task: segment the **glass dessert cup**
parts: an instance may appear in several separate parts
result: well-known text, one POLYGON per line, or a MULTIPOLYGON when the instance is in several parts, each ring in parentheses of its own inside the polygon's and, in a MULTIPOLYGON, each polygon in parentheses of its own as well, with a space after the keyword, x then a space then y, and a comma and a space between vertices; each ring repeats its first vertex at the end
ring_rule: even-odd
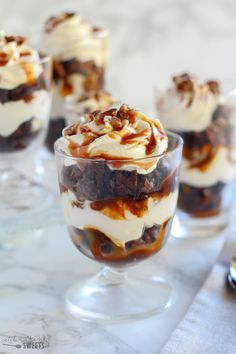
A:
POLYGON ((177 134, 168 133, 169 147, 167 151, 161 155, 131 160, 97 160, 72 157, 63 150, 63 137, 55 142, 55 154, 58 171, 59 182, 66 223, 71 239, 80 252, 89 258, 103 264, 104 268, 95 276, 89 279, 82 279, 69 289, 65 296, 66 307, 71 314, 86 320, 101 321, 112 321, 129 320, 145 317, 162 311, 170 306, 173 301, 173 289, 163 278, 146 278, 139 275, 132 276, 127 274, 126 269, 159 252, 164 245, 169 235, 178 196, 179 171, 182 149, 182 140, 177 134), (137 166, 154 166, 147 174, 137 173, 137 166), (130 170, 124 170, 127 163, 136 167, 130 170))
MULTIPOLYGON (((34 227, 32 216, 41 211, 51 203, 52 198, 48 192, 40 185, 34 182, 34 176, 25 177, 25 174, 20 172, 21 168, 28 156, 35 154, 37 150, 44 140, 49 117, 51 102, 51 94, 50 90, 51 78, 51 57, 45 56, 37 60, 30 61, 29 64, 39 75, 34 78, 30 78, 30 70, 25 69, 29 76, 27 81, 15 87, 14 84, 14 79, 19 73, 18 71, 20 67, 19 63, 7 66, 7 75, 12 78, 13 82, 8 84, 8 88, 1 88, 0 99, 0 157, 1 161, 0 168, 0 202, 1 246, 6 246, 12 242, 18 242, 19 238, 15 241, 16 228, 26 228, 26 224, 34 227), (12 241, 10 234, 12 234, 12 241)), ((22 64, 28 65, 26 61, 22 64)))
MULTIPOLYGON (((172 235, 179 238, 191 238, 209 237, 214 236, 226 229, 230 222, 231 210, 231 206, 234 201, 236 189, 236 115, 235 85, 228 81, 223 81, 219 83, 210 80, 211 91, 220 95, 220 99, 216 99, 212 113, 209 113, 209 101, 205 98, 207 103, 204 110, 202 103, 195 102, 195 96, 186 110, 186 121, 187 123, 187 117, 191 119, 190 114, 187 110, 192 108, 192 116, 194 107, 203 113, 198 118, 198 123, 203 125, 207 116, 208 122, 204 128, 197 131, 193 129, 185 129, 175 129, 174 131, 181 136, 184 142, 183 155, 180 171, 180 184, 178 204, 178 208, 173 222, 172 235)), ((166 122, 162 114, 166 112, 159 110, 159 114, 164 124, 169 128, 168 116, 166 122)), ((161 89, 157 90, 157 106, 160 105, 160 95, 161 89)), ((175 111, 179 112, 182 108, 183 104, 181 101, 175 111)), ((173 113, 177 101, 171 100, 173 113)), ((185 86, 185 90, 188 91, 188 86, 185 86)), ((188 80, 185 84, 192 83, 188 80)))

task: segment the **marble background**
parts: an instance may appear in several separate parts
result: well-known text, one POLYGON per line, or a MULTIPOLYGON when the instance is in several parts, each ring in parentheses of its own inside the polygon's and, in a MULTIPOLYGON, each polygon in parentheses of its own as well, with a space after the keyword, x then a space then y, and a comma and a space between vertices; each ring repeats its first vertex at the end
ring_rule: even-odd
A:
POLYGON ((10 1, 0 0, 0 17, 1 29, 10 32, 34 32, 39 30, 44 20, 50 15, 58 13, 63 10, 76 10, 99 25, 107 27, 110 32, 109 70, 107 76, 108 87, 115 95, 128 103, 148 112, 153 111, 153 93, 156 83, 165 81, 171 74, 186 70, 190 70, 202 75, 217 76, 236 79, 235 64, 236 60, 236 0, 199 0, 195 2, 187 0, 82 0, 14 0, 10 1))

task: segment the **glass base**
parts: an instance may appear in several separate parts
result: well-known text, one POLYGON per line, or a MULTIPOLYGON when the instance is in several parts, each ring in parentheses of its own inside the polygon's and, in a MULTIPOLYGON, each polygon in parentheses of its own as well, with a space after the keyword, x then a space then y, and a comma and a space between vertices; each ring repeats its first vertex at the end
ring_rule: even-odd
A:
POLYGON ((42 232, 42 228, 55 220, 60 209, 57 205, 54 195, 40 185, 32 181, 27 180, 23 175, 16 171, 7 171, 1 173, 0 188, 0 248, 8 248, 18 244, 24 242, 26 238, 32 239, 34 236, 38 237, 42 232))
POLYGON ((66 308, 72 315, 88 321, 105 322, 129 321, 139 318, 144 318, 153 315, 170 307, 174 300, 174 294, 171 286, 160 278, 154 278, 148 279, 136 277, 128 277, 127 273, 123 270, 112 269, 106 266, 102 271, 95 276, 86 280, 82 280, 71 287, 66 293, 65 298, 66 308))
POLYGON ((229 222, 229 214, 227 211, 223 212, 216 216, 201 218, 192 217, 189 215, 178 210, 174 218, 172 226, 171 235, 177 238, 193 239, 194 238, 204 238, 217 236, 221 232, 228 226, 229 222))

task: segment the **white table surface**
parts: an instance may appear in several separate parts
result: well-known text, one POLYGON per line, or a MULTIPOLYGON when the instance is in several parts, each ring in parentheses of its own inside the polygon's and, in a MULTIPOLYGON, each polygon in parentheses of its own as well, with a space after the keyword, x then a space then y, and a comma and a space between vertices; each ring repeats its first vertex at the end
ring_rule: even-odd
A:
POLYGON ((233 227, 225 233, 212 238, 196 240, 178 240, 170 238, 163 250, 150 259, 133 268, 132 272, 141 272, 147 276, 156 275, 164 276, 173 286, 176 292, 176 302, 172 307, 162 313, 144 320, 120 324, 100 325, 93 323, 86 323, 72 317, 64 309, 63 296, 67 288, 82 275, 89 276, 94 274, 100 266, 88 259, 77 251, 70 239, 61 217, 57 225, 45 227, 42 236, 25 243, 14 249, 0 252, 0 353, 19 354, 24 353, 35 354, 39 353, 66 354, 158 354, 170 335, 184 315, 196 294, 204 282, 222 247, 226 235, 235 231, 233 227), (25 336, 48 337, 49 348, 43 350, 39 349, 26 349, 4 346, 7 338, 14 336, 25 336))
MULTIPOLYGON (((0 277, 0 353, 25 353, 25 350, 17 349, 11 347, 1 346, 1 337, 6 335, 23 334, 29 336, 49 336, 50 348, 46 352, 56 354, 84 354, 139 353, 157 354, 185 313, 193 298, 205 279, 223 244, 224 236, 196 241, 183 241, 170 239, 165 248, 157 255, 132 270, 137 272, 141 271, 149 275, 157 274, 165 276, 171 283, 176 290, 177 298, 176 303, 168 310, 160 314, 147 319, 129 323, 117 324, 106 326, 84 323, 72 317, 63 310, 63 295, 66 289, 81 275, 91 275, 100 267, 80 254, 72 244, 63 225, 57 225, 44 230, 43 236, 36 240, 24 244, 13 250, 1 252, 0 277)), ((35 349, 31 353, 44 352, 35 349)))

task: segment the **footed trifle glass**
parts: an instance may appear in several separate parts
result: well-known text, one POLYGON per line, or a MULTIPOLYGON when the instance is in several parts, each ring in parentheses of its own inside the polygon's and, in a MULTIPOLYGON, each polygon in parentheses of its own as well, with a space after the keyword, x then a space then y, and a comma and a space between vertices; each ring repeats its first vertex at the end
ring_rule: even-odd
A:
MULTIPOLYGON (((173 289, 163 278, 144 278, 137 273, 134 277, 127 274, 127 269, 135 265, 157 253, 162 249, 169 235, 178 197, 179 170, 182 148, 182 139, 177 135, 168 132, 168 148, 161 154, 143 158, 132 159, 120 158, 109 158, 109 153, 100 153, 100 158, 88 157, 86 150, 88 146, 82 144, 79 148, 70 141, 70 152, 65 147, 68 136, 72 138, 76 135, 76 125, 66 128, 67 138, 63 137, 55 142, 55 154, 58 171, 59 182, 66 223, 71 239, 80 252, 91 259, 104 265, 103 269, 96 275, 88 279, 81 279, 67 291, 65 298, 66 306, 70 313, 83 319, 100 321, 121 320, 145 317, 161 311, 170 306, 173 301, 173 289), (86 157, 77 157, 75 155, 83 155, 86 157)), ((140 138, 144 141, 147 133, 146 127, 142 132, 130 134, 126 141, 130 148, 136 143, 135 139, 140 138)), ((99 145, 109 138, 116 139, 119 129, 95 138, 99 145)), ((82 125, 80 132, 89 128, 96 130, 93 121, 92 125, 82 125)), ((102 118, 108 119, 111 111, 107 111, 102 118)), ((120 124, 119 120, 115 119, 113 129, 120 124)), ((105 149, 110 150, 106 144, 105 149)))
POLYGON ((0 38, 0 154, 0 222, 1 226, 0 241, 0 247, 6 245, 13 239, 19 240, 16 230, 20 226, 24 228, 32 221, 32 215, 43 210, 45 206, 51 204, 51 196, 42 186, 35 183, 33 174, 28 176, 21 172, 20 165, 22 165, 30 154, 33 155, 38 147, 42 144, 45 137, 49 117, 51 101, 50 85, 51 83, 51 59, 47 56, 42 56, 34 49, 29 46, 25 38, 18 36, 6 36, 2 34, 0 38))
POLYGON ((173 223, 172 233, 174 237, 184 238, 207 237, 216 235, 227 227, 230 222, 230 211, 236 195, 236 86, 231 81, 199 80, 197 77, 187 74, 172 77, 172 83, 167 87, 158 89, 156 96, 156 105, 158 113, 166 128, 176 132, 182 137, 184 142, 183 155, 180 172, 180 188, 177 213, 173 223))

